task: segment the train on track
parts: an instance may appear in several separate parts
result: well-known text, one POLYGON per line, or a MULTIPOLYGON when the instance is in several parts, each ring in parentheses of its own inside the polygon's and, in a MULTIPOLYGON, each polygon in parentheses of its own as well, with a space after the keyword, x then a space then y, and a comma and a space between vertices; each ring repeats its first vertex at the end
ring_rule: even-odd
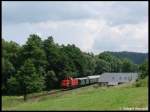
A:
POLYGON ((92 84, 97 83, 100 85, 103 85, 112 86, 125 83, 129 82, 133 81, 132 82, 137 80, 138 76, 138 73, 104 73, 100 75, 86 76, 88 77, 76 78, 69 77, 61 81, 61 87, 64 88, 74 88, 83 86, 92 84))
POLYGON ((95 75, 93 76, 89 76, 81 78, 75 78, 69 77, 61 81, 61 87, 65 89, 66 88, 74 88, 83 86, 92 84, 97 83, 100 76, 101 75, 95 75))

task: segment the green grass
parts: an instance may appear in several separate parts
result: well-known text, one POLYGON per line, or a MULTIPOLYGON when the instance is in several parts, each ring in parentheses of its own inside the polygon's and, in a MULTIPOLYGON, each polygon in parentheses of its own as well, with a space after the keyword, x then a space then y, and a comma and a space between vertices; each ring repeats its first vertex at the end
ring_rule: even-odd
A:
POLYGON ((3 96, 2 99, 2 110, 120 110, 123 108, 129 108, 127 107, 136 108, 143 108, 148 107, 148 87, 140 87, 128 86, 112 87, 106 88, 108 87, 101 87, 95 88, 92 86, 88 86, 90 87, 85 87, 59 93, 52 95, 43 96, 36 99, 30 99, 26 102, 23 102, 23 99, 20 97, 13 97, 3 96))

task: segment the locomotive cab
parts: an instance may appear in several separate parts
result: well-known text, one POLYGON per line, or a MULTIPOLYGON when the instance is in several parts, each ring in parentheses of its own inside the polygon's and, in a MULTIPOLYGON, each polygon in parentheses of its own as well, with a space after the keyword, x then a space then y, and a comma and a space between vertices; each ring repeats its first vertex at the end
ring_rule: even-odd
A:
POLYGON ((67 78, 61 81, 61 87, 64 88, 74 88, 78 86, 78 80, 71 77, 67 77, 67 78))
POLYGON ((71 85, 70 84, 69 80, 65 79, 61 81, 61 87, 63 88, 67 88, 71 85))

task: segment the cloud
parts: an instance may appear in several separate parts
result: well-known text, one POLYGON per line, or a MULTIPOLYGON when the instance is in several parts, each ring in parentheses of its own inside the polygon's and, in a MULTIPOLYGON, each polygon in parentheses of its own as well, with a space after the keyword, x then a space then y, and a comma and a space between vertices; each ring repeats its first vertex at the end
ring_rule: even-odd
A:
POLYGON ((89 10, 87 5, 82 5, 79 3, 75 3, 75 4, 71 2, 3 2, 3 20, 7 21, 5 22, 13 23, 30 22, 38 22, 51 20, 55 21, 60 20, 66 20, 88 18, 94 16, 94 13, 89 10))
POLYGON ((13 23, 30 22, 28 23, 47 21, 51 20, 55 21, 66 20, 85 19, 94 18, 107 19, 105 20, 109 21, 109 24, 113 25, 131 23, 129 24, 137 23, 141 21, 145 21, 148 17, 148 2, 27 2, 23 1, 25 2, 2 2, 3 22, 8 23, 13 23))
MULTIPOLYGON (((33 33, 37 33, 39 35, 44 39, 51 35, 53 36, 55 41, 60 44, 66 44, 71 43, 69 44, 74 44, 79 47, 84 51, 86 51, 98 53, 106 50, 119 51, 123 50, 132 51, 138 51, 143 52, 141 51, 147 52, 148 48, 148 42, 147 44, 148 38, 148 23, 146 22, 141 23, 137 24, 129 24, 114 26, 110 26, 105 20, 93 19, 87 19, 89 20, 84 20, 56 21, 58 22, 51 21, 35 23, 28 23, 18 24, 12 27, 11 25, 9 26, 4 27, 4 31, 8 31, 7 34, 9 38, 9 40, 14 40, 14 39, 19 43, 25 43, 26 40, 29 34, 33 33), (19 38, 20 36, 25 38, 19 38)), ((3 35, 4 38, 7 35, 3 35)))
POLYGON ((144 52, 148 52, 148 23, 146 22, 142 22, 144 23, 134 24, 129 24, 117 26, 105 26, 97 35, 97 37, 94 42, 93 46, 93 50, 98 53, 99 52, 108 50, 113 51, 135 51, 144 52))
MULTIPOLYGON (((73 20, 67 21, 69 20, 63 21, 50 21, 34 23, 21 23, 13 25, 5 25, 3 28, 2 32, 9 31, 6 33, 1 33, 4 35, 2 36, 6 38, 9 40, 14 40, 19 43, 24 44, 27 39, 28 35, 32 33, 35 33, 39 35, 44 39, 49 36, 51 35, 53 36, 55 41, 61 44, 68 44, 68 43, 77 45, 79 47, 83 50, 87 50, 91 48, 94 41, 93 35, 94 35, 96 29, 98 28, 96 20, 90 20, 90 19, 85 21, 83 20, 73 20), (12 36, 13 34, 13 38, 12 36), (22 38, 23 37, 25 38, 22 38)), ((101 26, 103 24, 102 22, 101 26)))
POLYGON ((129 51, 148 52, 148 2, 88 2, 2 2, 2 13, 3 11, 2 18, 2 37, 7 40, 12 40, 18 43, 23 44, 25 43, 29 35, 35 33, 42 37, 42 39, 46 39, 47 37, 52 35, 57 43, 62 44, 74 44, 82 50, 88 52, 100 53, 100 52, 108 50, 111 51, 129 51))

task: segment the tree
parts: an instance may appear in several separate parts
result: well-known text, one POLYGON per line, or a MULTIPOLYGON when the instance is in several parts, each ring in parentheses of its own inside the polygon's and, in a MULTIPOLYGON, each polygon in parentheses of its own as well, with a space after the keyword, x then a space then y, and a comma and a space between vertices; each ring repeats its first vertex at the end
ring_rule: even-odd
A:
POLYGON ((82 51, 81 53, 81 50, 77 47, 74 45, 67 44, 69 45, 65 46, 62 46, 62 53, 63 51, 66 55, 68 59, 68 65, 69 63, 68 67, 68 69, 70 65, 71 71, 69 72, 73 72, 75 78, 76 77, 86 76, 87 70, 86 72, 88 61, 88 59, 82 51))
POLYGON ((2 91, 3 93, 7 93, 7 80, 11 77, 15 70, 13 65, 12 64, 8 59, 2 58, 2 91))
POLYGON ((146 78, 144 77, 148 76, 148 60, 146 60, 139 66, 140 74, 139 75, 141 79, 146 78))
POLYGON ((139 65, 135 64, 132 63, 132 72, 139 72, 139 65))
POLYGON ((121 70, 121 60, 118 58, 112 55, 112 54, 108 52, 104 52, 102 53, 97 56, 98 58, 103 60, 107 62, 108 64, 109 62, 109 66, 110 66, 108 71, 113 72, 120 72, 121 70))
POLYGON ((19 46, 20 45, 12 41, 8 42, 3 39, 2 40, 2 57, 10 61, 13 65, 15 69, 18 69, 19 65, 18 62, 17 58, 18 60, 18 54, 20 50, 21 47, 19 46))
POLYGON ((52 70, 47 72, 45 77, 47 78, 45 78, 46 90, 49 90, 55 87, 57 85, 55 85, 58 80, 56 75, 54 71, 52 70))
POLYGON ((43 45, 45 46, 43 47, 45 52, 48 64, 46 68, 46 71, 53 70, 55 71, 55 73, 59 72, 58 68, 59 70, 58 64, 61 57, 60 52, 59 46, 54 43, 53 39, 54 38, 50 36, 50 37, 47 38, 49 39, 44 40, 43 45))
POLYGON ((21 93, 18 93, 22 91, 19 91, 19 84, 17 80, 16 81, 16 77, 12 76, 8 79, 8 84, 7 88, 8 88, 7 92, 9 92, 7 94, 13 95, 17 95, 18 94, 19 95, 21 93))
POLYGON ((85 75, 83 76, 93 75, 95 71, 96 63, 96 62, 92 53, 84 53, 83 51, 84 64, 84 68, 85 70, 84 71, 85 75))
POLYGON ((18 62, 20 62, 16 59, 18 59, 18 53, 20 49, 20 46, 16 43, 12 41, 9 42, 4 40, 3 38, 2 41, 2 93, 6 94, 8 92, 7 89, 8 91, 7 86, 8 84, 7 83, 8 79, 15 74, 16 74, 19 64, 18 62))
MULTIPOLYGON (((20 61, 22 62, 21 65, 25 62, 25 60, 30 58, 32 61, 35 67, 38 72, 42 72, 39 70, 43 69, 45 69, 48 63, 47 64, 46 56, 45 52, 43 47, 44 47, 43 43, 41 39, 38 35, 33 34, 31 35, 30 35, 25 45, 22 46, 22 49, 20 53, 20 61)), ((42 70, 44 71, 46 70, 42 70)))
MULTIPOLYGON (((32 61, 29 59, 27 59, 24 64, 17 73, 16 75, 16 79, 12 78, 11 78, 9 82, 15 82, 16 85, 18 82, 19 93, 23 94, 24 98, 24 100, 27 100, 27 94, 29 93, 41 91, 44 87, 44 80, 43 76, 42 76, 37 73, 32 61)), ((14 83, 11 84, 14 85, 14 83)))
POLYGON ((133 68, 131 67, 133 67, 133 63, 129 60, 127 59, 123 59, 122 62, 122 72, 133 72, 133 68))
POLYGON ((104 72, 110 72, 110 64, 104 60, 100 59, 97 59, 96 63, 95 74, 100 74, 104 72))

